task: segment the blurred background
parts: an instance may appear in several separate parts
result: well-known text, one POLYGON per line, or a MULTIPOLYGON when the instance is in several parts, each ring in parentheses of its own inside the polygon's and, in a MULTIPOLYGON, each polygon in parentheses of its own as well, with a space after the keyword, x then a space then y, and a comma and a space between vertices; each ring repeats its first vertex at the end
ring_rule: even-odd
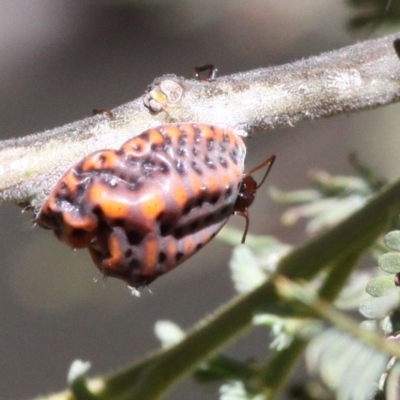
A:
MULTIPOLYGON (((344 1, 330 0, 277 1, 271 0, 224 1, 204 0, 135 1, 97 0, 1 0, 0 5, 0 139, 21 136, 51 128, 89 116, 93 108, 112 108, 140 96, 155 77, 169 72, 191 78, 194 66, 212 63, 218 67, 220 75, 285 63, 344 46, 370 37, 370 32, 364 31, 355 35, 346 28, 352 11, 344 1)), ((231 248, 217 240, 173 272, 158 280, 138 298, 132 296, 123 283, 112 279, 104 281, 91 262, 86 251, 73 251, 57 241, 51 233, 32 226, 32 215, 22 213, 16 205, 3 205, 0 209, 0 249, 1 259, 0 294, 0 399, 25 399, 66 387, 66 376, 70 363, 77 358, 92 361, 91 375, 109 372, 132 362, 159 345, 152 332, 156 320, 171 319, 186 329, 234 295, 228 269, 231 248)), ((318 166, 334 174, 352 174, 347 155, 353 152, 387 178, 397 177, 398 146, 394 146, 400 121, 397 105, 370 112, 309 123, 291 128, 258 133, 248 140, 247 168, 255 166, 272 154, 277 154, 277 160, 266 184, 260 190, 251 212, 251 233, 275 235, 284 242, 299 244, 307 239, 301 228, 283 228, 279 221, 282 208, 272 203, 267 194, 268 184, 289 190, 307 186, 307 171, 318 166)), ((265 353, 268 346, 268 332, 261 328, 228 351, 240 357, 255 357, 265 353)), ((201 387, 188 380, 171 392, 167 399, 217 399, 216 386, 201 387)), ((239 227, 245 226, 241 218, 231 218, 230 224, 239 227)))

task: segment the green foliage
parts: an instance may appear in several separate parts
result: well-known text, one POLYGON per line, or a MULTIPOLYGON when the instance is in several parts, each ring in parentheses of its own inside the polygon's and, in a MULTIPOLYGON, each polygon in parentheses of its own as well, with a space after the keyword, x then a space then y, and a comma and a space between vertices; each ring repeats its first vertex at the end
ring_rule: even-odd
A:
POLYGON ((314 234, 333 226, 360 208, 384 185, 384 181, 379 178, 368 168, 362 165, 353 157, 353 165, 360 175, 359 177, 351 176, 334 176, 324 171, 318 170, 314 170, 309 173, 309 177, 313 188, 284 192, 275 187, 270 188, 270 195, 278 203, 291 206, 282 216, 282 223, 289 226, 297 222, 301 219, 308 219, 306 229, 309 234, 314 234))
POLYGON ((360 304, 360 311, 366 318, 380 322, 380 326, 384 329, 384 333, 388 335, 397 330, 399 326, 398 318, 400 302, 400 288, 396 286, 395 281, 396 274, 400 273, 400 252, 397 250, 400 249, 400 231, 390 231, 385 237, 384 240, 385 245, 391 250, 395 251, 387 252, 381 255, 377 261, 382 272, 377 276, 371 279, 366 286, 366 292, 371 296, 360 304))
POLYGON ((306 356, 307 365, 310 372, 315 374, 319 374, 324 383, 336 394, 335 398, 340 400, 363 399, 373 399, 375 395, 378 381, 387 364, 388 356, 384 353, 376 350, 351 336, 333 328, 326 330, 311 341, 307 349, 306 356))
MULTIPOLYGON (((360 399, 367 400, 376 397, 378 388, 384 398, 390 398, 389 389, 394 387, 394 382, 399 376, 399 367, 394 357, 388 365, 388 355, 383 351, 373 347, 368 343, 335 328, 330 328, 317 335, 310 343, 306 352, 306 360, 310 372, 319 375, 327 387, 334 391, 337 399, 360 399)), ((375 269, 371 269, 369 274, 370 278, 365 287, 366 296, 359 304, 359 311, 367 320, 361 324, 362 328, 388 338, 400 328, 399 321, 400 288, 396 287, 394 278, 396 274, 400 272, 400 231, 393 231, 385 235, 384 242, 388 248, 395 251, 382 254, 379 258, 378 263, 384 275, 375 269)), ((353 291, 353 284, 349 284, 347 290, 353 291)), ((364 272, 364 277, 369 275, 364 272)))

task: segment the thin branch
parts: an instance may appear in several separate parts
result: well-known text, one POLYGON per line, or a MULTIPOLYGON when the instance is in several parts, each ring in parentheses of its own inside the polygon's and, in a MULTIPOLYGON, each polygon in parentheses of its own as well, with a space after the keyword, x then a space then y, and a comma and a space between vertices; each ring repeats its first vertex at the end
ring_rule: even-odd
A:
MULTIPOLYGON (((282 389, 289 379, 291 374, 305 350, 310 338, 299 335, 293 338, 292 343, 286 348, 280 351, 274 352, 271 358, 260 372, 261 385, 265 388, 265 393, 266 399, 276 398, 277 394, 282 389)), ((332 303, 336 298, 344 286, 347 279, 351 274, 361 253, 360 249, 356 248, 348 253, 344 252, 335 262, 331 264, 327 275, 318 291, 320 298, 325 300, 327 304, 332 303)), ((381 338, 381 341, 385 340, 381 338)))
POLYGON ((211 123, 247 131, 257 128, 267 130, 283 126, 293 126, 299 122, 370 109, 395 102, 400 99, 400 62, 392 44, 399 34, 365 42, 289 64, 221 77, 211 81, 189 80, 172 75, 166 75, 155 80, 141 97, 116 109, 58 128, 22 138, 0 142, 0 201, 10 201, 32 205, 37 211, 55 183, 66 169, 91 152, 107 148, 117 148, 128 139, 149 128, 163 123, 187 121, 211 123))

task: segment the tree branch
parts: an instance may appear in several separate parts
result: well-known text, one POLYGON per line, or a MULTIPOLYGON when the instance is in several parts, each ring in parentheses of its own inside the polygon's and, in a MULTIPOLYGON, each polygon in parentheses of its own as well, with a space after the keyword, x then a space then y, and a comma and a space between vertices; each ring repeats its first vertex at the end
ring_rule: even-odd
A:
POLYGON ((221 77, 211 81, 189 80, 173 75, 166 75, 155 80, 143 96, 110 112, 105 112, 58 128, 18 139, 13 139, 0 142, 0 201, 11 201, 29 205, 37 211, 60 176, 72 165, 88 154, 99 149, 118 148, 123 142, 147 129, 164 123, 186 121, 211 123, 226 126, 243 132, 258 128, 267 130, 287 125, 292 126, 299 122, 370 109, 395 102, 400 99, 400 62, 393 47, 393 42, 400 34, 365 42, 289 64, 221 77))

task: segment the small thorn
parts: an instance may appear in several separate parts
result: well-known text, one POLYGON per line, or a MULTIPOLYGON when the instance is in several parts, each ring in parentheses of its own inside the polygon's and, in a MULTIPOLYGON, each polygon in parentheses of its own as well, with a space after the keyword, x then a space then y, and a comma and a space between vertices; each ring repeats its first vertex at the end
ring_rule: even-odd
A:
POLYGON ((207 64, 202 66, 196 67, 194 68, 195 74, 195 78, 200 81, 211 81, 215 80, 218 69, 212 64, 207 64), (201 74, 203 72, 207 72, 208 70, 208 76, 206 77, 202 77, 201 74))
POLYGON ((114 117, 114 113, 111 110, 103 108, 98 108, 100 109, 93 109, 92 111, 94 116, 95 115, 102 114, 106 115, 111 119, 115 118, 114 117))
POLYGON ((136 297, 140 297, 141 293, 140 292, 137 288, 128 285, 128 289, 129 289, 132 296, 136 297))

